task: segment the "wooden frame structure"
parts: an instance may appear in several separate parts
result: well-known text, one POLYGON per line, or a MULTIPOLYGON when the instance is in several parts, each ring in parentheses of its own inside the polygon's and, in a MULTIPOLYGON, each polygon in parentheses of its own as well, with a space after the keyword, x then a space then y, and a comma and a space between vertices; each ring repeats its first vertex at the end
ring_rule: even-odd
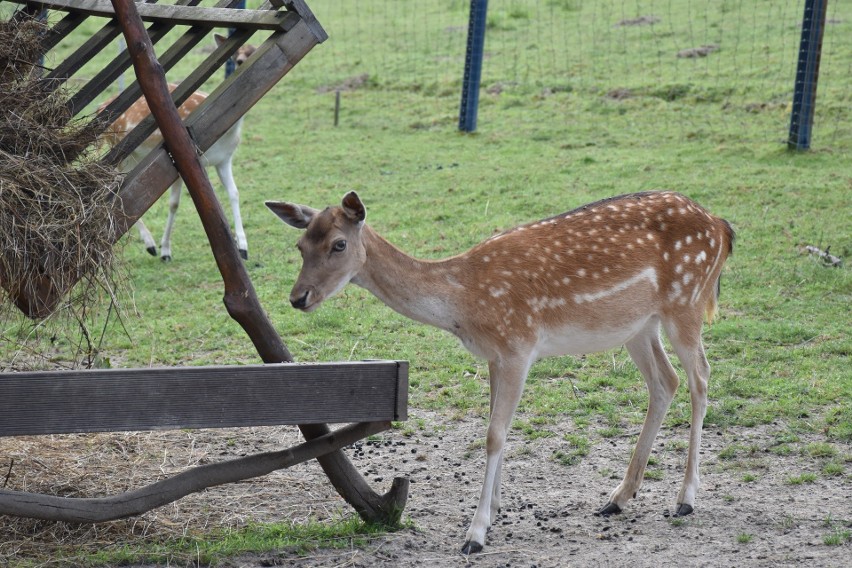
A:
MULTIPOLYGON (((237 0, 221 0, 216 8, 196 8, 197 0, 183 0, 177 5, 136 4, 130 0, 55 0, 40 2, 12 0, 25 5, 15 18, 32 17, 45 9, 65 11, 66 15, 47 32, 42 45, 46 53, 90 16, 106 19, 103 27, 41 80, 47 90, 56 89, 122 32, 128 48, 74 94, 67 103, 76 114, 96 99, 131 63, 138 79, 104 109, 90 127, 103 129, 143 94, 153 112, 103 159, 116 165, 159 127, 165 143, 150 153, 124 180, 113 208, 121 237, 181 174, 200 216, 225 286, 224 303, 230 315, 243 327, 266 365, 0 374, 0 435, 279 424, 297 424, 307 441, 293 448, 200 467, 138 490, 106 498, 74 499, 0 490, 0 513, 62 521, 99 522, 141 513, 208 486, 249 478, 316 457, 337 492, 367 521, 397 523, 407 499, 408 479, 397 478, 384 496, 375 493, 339 449, 366 436, 390 428, 391 421, 406 419, 408 363, 399 361, 292 365, 292 357, 261 307, 231 236, 227 222, 196 152, 205 151, 305 55, 328 37, 303 0, 271 0, 259 10, 230 10, 237 0), (228 78, 182 123, 176 108, 255 33, 270 34, 250 59, 228 78), (170 94, 163 74, 218 26, 236 31, 170 94), (189 28, 157 59, 152 46, 177 25, 189 28), (356 422, 332 432, 325 423, 356 422)), ((51 313, 65 292, 47 284, 32 295, 3 283, 19 309, 35 319, 51 313)))

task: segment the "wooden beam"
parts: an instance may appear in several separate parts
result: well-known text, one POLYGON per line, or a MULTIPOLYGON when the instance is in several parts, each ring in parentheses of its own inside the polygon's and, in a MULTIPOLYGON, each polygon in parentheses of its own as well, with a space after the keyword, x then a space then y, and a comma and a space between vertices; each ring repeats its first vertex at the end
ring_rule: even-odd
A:
MULTIPOLYGON (((386 422, 353 424, 283 451, 258 454, 223 462, 199 466, 142 488, 112 496, 91 498, 72 498, 0 489, 0 514, 67 522, 88 523, 104 522, 140 514, 206 488, 256 477, 334 452, 370 435, 389 429, 391 424, 386 422)), ((403 490, 407 498, 407 480, 395 479, 391 491, 397 493, 403 490)))
POLYGON ((292 424, 372 422, 405 420, 407 416, 407 363, 395 361, 366 362, 95 370, 5 373, 0 376, 0 436, 37 435, 112 431, 135 431, 192 428, 216 428, 292 424))
MULTIPOLYGON (((258 30, 281 30, 287 13, 274 10, 237 10, 231 9, 152 4, 137 4, 137 10, 142 20, 149 22, 160 22, 167 21, 175 25, 202 26, 210 28, 242 28, 258 30)), ((39 2, 45 9, 76 12, 89 16, 115 18, 115 12, 109 0, 50 0, 39 2)), ((10 0, 14 2, 26 4, 28 0, 10 0)))

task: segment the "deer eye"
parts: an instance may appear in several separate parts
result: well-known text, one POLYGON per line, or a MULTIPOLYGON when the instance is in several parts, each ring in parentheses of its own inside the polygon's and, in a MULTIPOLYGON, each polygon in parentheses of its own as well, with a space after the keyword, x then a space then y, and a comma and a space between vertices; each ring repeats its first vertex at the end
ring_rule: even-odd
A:
POLYGON ((345 250, 347 245, 347 244, 346 240, 341 239, 334 242, 332 246, 332 251, 335 252, 341 252, 345 250))

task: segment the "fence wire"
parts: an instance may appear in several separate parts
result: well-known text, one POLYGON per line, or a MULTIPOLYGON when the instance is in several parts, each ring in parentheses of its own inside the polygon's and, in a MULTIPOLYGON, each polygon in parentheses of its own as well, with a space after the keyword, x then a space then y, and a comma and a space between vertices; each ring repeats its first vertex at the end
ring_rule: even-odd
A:
MULTIPOLYGON (((639 128, 650 137, 688 139, 698 137, 784 143, 788 128, 804 4, 787 0, 725 0, 717 2, 686 0, 490 0, 488 10, 479 122, 481 132, 500 127, 499 112, 519 112, 549 98, 552 114, 529 112, 529 120, 562 121, 566 140, 593 120, 603 132, 639 128)), ((463 71, 469 8, 468 0, 312 0, 309 4, 331 38, 316 49, 283 87, 303 92, 308 101, 295 109, 306 128, 330 126, 334 92, 341 91, 343 125, 426 128, 457 123, 463 71)), ((849 92, 852 72, 852 2, 830 2, 823 48, 814 130, 816 147, 835 146, 848 148, 852 139, 849 92)))

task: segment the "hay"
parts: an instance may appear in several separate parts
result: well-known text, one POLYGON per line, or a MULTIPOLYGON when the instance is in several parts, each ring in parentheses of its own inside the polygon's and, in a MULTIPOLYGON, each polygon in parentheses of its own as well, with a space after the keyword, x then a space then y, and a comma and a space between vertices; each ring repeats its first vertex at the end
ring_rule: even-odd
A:
POLYGON ((44 25, 33 20, 20 23, 0 23, 0 229, 0 281, 8 297, 0 297, 0 316, 9 311, 13 302, 43 297, 46 290, 64 292, 80 281, 65 308, 70 307, 76 314, 85 313, 104 289, 113 295, 116 265, 113 247, 117 234, 113 205, 122 175, 97 163, 93 150, 97 145, 97 129, 87 128, 86 122, 72 117, 66 105, 67 95, 62 89, 52 90, 32 72, 39 53, 39 44, 44 25))
MULTIPOLYGON (((257 523, 286 523, 301 524, 311 521, 325 521, 353 513, 330 485, 318 464, 311 462, 243 482, 210 488, 138 516, 99 524, 74 524, 0 515, 0 567, 37 566, 47 568, 86 565, 87 556, 103 551, 115 554, 123 548, 159 549, 172 566, 196 566, 194 552, 179 545, 184 537, 210 538, 257 523)), ((199 465, 226 460, 253 453, 279 450, 303 441, 296 428, 283 426, 216 430, 211 429, 159 432, 133 432, 0 438, 0 485, 6 489, 78 497, 110 495, 141 487, 199 465)))

